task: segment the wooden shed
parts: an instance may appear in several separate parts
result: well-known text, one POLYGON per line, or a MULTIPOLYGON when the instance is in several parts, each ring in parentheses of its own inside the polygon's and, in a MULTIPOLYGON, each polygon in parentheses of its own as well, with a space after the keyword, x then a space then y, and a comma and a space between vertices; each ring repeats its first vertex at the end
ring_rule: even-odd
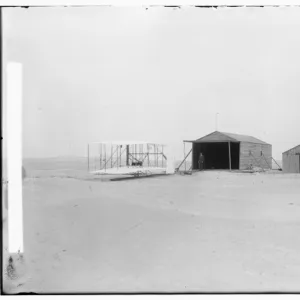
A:
POLYGON ((204 169, 228 169, 245 170, 254 167, 260 167, 264 169, 272 169, 272 145, 250 136, 216 131, 196 140, 190 141, 183 141, 192 143, 192 147, 191 151, 192 155, 192 169, 194 170, 199 169, 198 161, 201 152, 205 158, 204 169))
POLYGON ((284 173, 300 173, 300 145, 297 146, 287 151, 285 151, 282 155, 282 168, 284 173))

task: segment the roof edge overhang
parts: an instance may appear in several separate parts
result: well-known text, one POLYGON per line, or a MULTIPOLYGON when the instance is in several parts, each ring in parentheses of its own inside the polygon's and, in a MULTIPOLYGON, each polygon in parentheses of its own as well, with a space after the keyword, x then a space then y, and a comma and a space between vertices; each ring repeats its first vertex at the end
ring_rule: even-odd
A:
POLYGON ((222 143, 226 142, 241 143, 247 143, 263 145, 267 145, 272 146, 272 145, 256 138, 249 136, 239 134, 239 135, 231 133, 222 132, 218 131, 213 132, 195 140, 184 140, 184 142, 195 143, 222 143), (210 135, 211 136, 215 134, 221 134, 222 136, 221 140, 215 139, 217 140, 209 140, 210 135), (240 140, 239 136, 243 136, 245 139, 240 140), (249 139, 253 139, 256 141, 250 140, 246 140, 249 139), (235 135, 236 136, 231 136, 231 135, 235 135))
MULTIPOLYGON (((267 145, 271 146, 273 145, 268 143, 262 142, 264 143, 260 143, 256 142, 258 143, 247 141, 248 142, 233 140, 216 141, 205 141, 191 140, 193 141, 188 140, 184 140, 183 142, 192 143, 198 143, 196 144, 205 143, 225 143, 229 142, 236 143, 248 143, 252 144, 267 145)), ((287 152, 289 151, 284 152, 283 154, 287 152)))
POLYGON ((232 140, 215 141, 200 141, 196 140, 192 141, 184 140, 184 142, 195 143, 199 144, 202 143, 225 143, 229 142, 236 143, 240 143, 240 141, 232 140))
POLYGON ((299 147, 300 147, 300 144, 296 146, 288 150, 287 150, 281 154, 285 154, 299 147))

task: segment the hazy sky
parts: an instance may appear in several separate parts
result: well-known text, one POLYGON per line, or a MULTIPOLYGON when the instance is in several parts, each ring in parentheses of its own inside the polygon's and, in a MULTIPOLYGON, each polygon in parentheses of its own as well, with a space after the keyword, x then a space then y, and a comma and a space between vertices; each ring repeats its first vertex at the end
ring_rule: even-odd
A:
POLYGON ((177 158, 181 158, 183 150, 182 140, 199 138, 215 130, 215 113, 219 113, 219 131, 251 135, 273 144, 273 156, 280 159, 282 152, 300 143, 300 8, 184 8, 180 9, 162 8, 149 8, 79 7, 75 8, 6 8, 3 13, 4 49, 4 61, 18 61, 23 63, 24 75, 23 153, 25 157, 45 157, 63 155, 86 155, 86 146, 89 141, 114 140, 147 140, 167 143, 174 147, 177 158))

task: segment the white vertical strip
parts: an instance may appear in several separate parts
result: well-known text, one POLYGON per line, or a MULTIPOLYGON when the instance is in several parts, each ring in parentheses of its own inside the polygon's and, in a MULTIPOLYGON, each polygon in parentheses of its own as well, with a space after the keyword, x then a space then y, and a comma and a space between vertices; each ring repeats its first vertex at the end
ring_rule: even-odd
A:
POLYGON ((8 248, 10 253, 23 252, 23 216, 22 193, 22 66, 20 63, 10 62, 7 65, 7 144, 7 160, 8 182, 8 248))

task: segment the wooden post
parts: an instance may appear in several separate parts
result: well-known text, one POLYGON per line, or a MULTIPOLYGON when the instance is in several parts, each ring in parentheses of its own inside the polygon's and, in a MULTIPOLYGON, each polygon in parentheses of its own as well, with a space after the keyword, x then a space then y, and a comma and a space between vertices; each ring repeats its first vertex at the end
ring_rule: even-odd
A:
POLYGON ((178 169, 179 172, 179 169, 185 161, 192 151, 192 148, 184 158, 182 162, 180 164, 176 169, 178 169))
POLYGON ((129 145, 126 145, 126 165, 129 166, 129 145))
POLYGON ((156 152, 156 145, 154 145, 154 166, 157 167, 157 163, 156 152))
POLYGON ((266 158, 262 152, 261 153, 261 154, 263 157, 266 163, 270 170, 272 170, 272 166, 270 166, 266 158))
POLYGON ((120 167, 122 167, 122 144, 120 147, 120 167))
POLYGON ((157 163, 156 154, 156 145, 154 145, 154 167, 157 167, 157 163))
MULTIPOLYGON (((185 145, 185 141, 184 144, 184 158, 186 156, 185 145)), ((186 159, 184 163, 185 163, 185 172, 186 170, 186 159)))
POLYGON ((229 152, 229 167, 231 171, 231 149, 230 142, 228 142, 229 152))
MULTIPOLYGON (((277 163, 273 157, 271 157, 272 159, 276 164, 279 168, 280 169, 282 169, 282 167, 280 167, 278 163, 277 163)), ((300 160, 300 155, 299 158, 300 160)))
POLYGON ((106 159, 106 145, 104 145, 104 149, 105 153, 104 156, 105 154, 105 172, 106 170, 106 162, 107 164, 106 159))
POLYGON ((148 168, 150 166, 149 159, 150 161, 149 154, 149 144, 147 144, 147 148, 148 158, 148 168))
POLYGON ((99 143, 99 169, 101 169, 101 148, 99 143))
POLYGON ((118 149, 119 149, 119 145, 117 145, 116 152, 117 168, 119 167, 119 161, 118 163, 119 158, 118 149))
POLYGON ((121 162, 122 154, 122 145, 120 145, 119 152, 119 166, 122 167, 122 160, 121 162))
POLYGON ((252 156, 254 160, 258 167, 259 165, 261 167, 264 172, 265 170, 264 169, 259 162, 258 163, 255 157, 254 157, 251 151, 250 152, 250 156, 252 156))
POLYGON ((159 167, 159 145, 157 145, 157 167, 159 167))
POLYGON ((100 150, 101 148, 100 157, 101 164, 100 165, 100 169, 102 169, 102 160, 103 162, 102 152, 103 148, 101 143, 100 146, 100 150))
POLYGON ((192 143, 192 147, 190 151, 192 153, 191 158, 191 168, 193 171, 194 167, 193 169, 194 158, 193 155, 194 157, 194 143, 192 143))
POLYGON ((162 167, 164 167, 163 154, 164 146, 162 144, 162 167))
POLYGON ((111 169, 113 166, 113 156, 112 158, 113 154, 113 146, 111 143, 111 169))

